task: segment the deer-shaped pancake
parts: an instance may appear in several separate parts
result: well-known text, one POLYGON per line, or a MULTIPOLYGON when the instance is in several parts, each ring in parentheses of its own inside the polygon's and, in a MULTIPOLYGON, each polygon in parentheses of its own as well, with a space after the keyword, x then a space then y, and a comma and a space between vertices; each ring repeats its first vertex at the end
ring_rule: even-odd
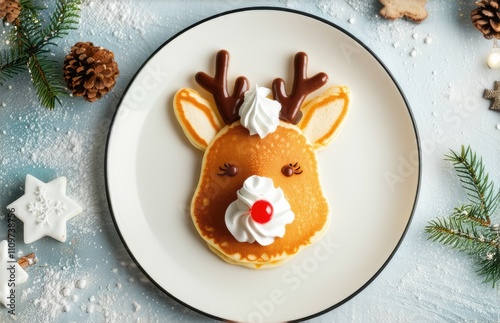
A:
POLYGON ((211 250, 228 262, 252 268, 272 267, 283 262, 320 238, 328 227, 329 219, 329 206, 321 188, 317 166, 316 150, 326 147, 337 132, 348 111, 349 101, 349 89, 344 86, 335 86, 307 103, 305 97, 326 84, 329 77, 322 72, 307 78, 307 54, 300 52, 296 54, 293 86, 289 95, 286 91, 285 80, 275 79, 272 86, 273 100, 264 95, 267 89, 259 88, 250 91, 248 79, 241 77, 236 79, 233 93, 229 95, 227 87, 228 51, 222 50, 217 53, 215 77, 211 77, 203 72, 196 73, 195 79, 199 85, 213 95, 215 108, 195 90, 185 88, 178 91, 174 98, 174 110, 177 118, 190 142, 197 148, 204 151, 199 182, 191 203, 191 214, 194 225, 211 250))

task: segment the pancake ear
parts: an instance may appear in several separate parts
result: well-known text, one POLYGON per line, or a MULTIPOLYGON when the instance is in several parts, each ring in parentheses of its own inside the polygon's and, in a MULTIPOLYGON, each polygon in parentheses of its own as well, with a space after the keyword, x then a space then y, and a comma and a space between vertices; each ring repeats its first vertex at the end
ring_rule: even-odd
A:
POLYGON ((319 150, 325 148, 331 141, 338 132, 342 123, 346 116, 349 108, 350 97, 348 88, 344 86, 334 86, 327 90, 323 94, 308 102, 301 108, 303 115, 302 119, 297 125, 304 133, 307 138, 311 141, 315 149, 319 150))
POLYGON ((181 89, 175 94, 173 102, 175 114, 186 136, 193 145, 200 150, 204 151, 215 136, 223 127, 222 121, 209 101, 200 96, 199 93, 194 90, 187 88, 181 89))

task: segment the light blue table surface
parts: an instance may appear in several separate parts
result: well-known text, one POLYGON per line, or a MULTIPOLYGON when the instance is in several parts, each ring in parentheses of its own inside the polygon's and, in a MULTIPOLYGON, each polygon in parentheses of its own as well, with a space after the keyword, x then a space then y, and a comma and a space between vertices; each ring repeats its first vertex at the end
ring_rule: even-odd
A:
MULTIPOLYGON (((500 293, 475 275, 472 258, 426 239, 424 228, 430 219, 447 214, 466 198, 450 164, 442 158, 451 149, 458 150, 462 144, 469 145, 482 156, 492 179, 500 186, 500 113, 489 110, 490 102, 482 98, 484 89, 493 87, 493 82, 500 79, 500 70, 491 70, 484 64, 493 44, 471 25, 470 12, 475 7, 472 0, 432 0, 426 5, 430 16, 419 25, 402 19, 392 22, 379 17, 380 3, 374 0, 254 1, 233 0, 219 1, 181 1, 83 0, 80 28, 70 33, 53 48, 54 58, 61 62, 71 46, 78 41, 90 41, 113 51, 121 72, 116 87, 102 100, 89 104, 78 98, 68 97, 52 112, 40 107, 27 73, 15 77, 0 87, 0 240, 6 239, 7 205, 23 194, 25 175, 30 174, 46 182, 62 175, 68 177, 68 195, 84 206, 84 212, 68 222, 68 239, 64 244, 47 237, 26 246, 19 237, 17 244, 18 255, 36 252, 40 263, 28 269, 29 281, 18 287, 15 319, 19 322, 83 322, 211 321, 204 316, 177 303, 148 281, 129 256, 116 231, 106 201, 104 178, 104 164, 106 137, 113 114, 126 87, 143 62, 166 40, 190 25, 220 12, 243 7, 265 5, 301 10, 328 20, 347 30, 369 47, 388 67, 406 95, 415 119, 422 147, 422 176, 419 200, 407 235, 392 260, 375 280, 351 300, 335 309, 311 320, 315 322, 500 322, 500 293)), ((0 322, 12 320, 5 309, 0 309, 0 322)))

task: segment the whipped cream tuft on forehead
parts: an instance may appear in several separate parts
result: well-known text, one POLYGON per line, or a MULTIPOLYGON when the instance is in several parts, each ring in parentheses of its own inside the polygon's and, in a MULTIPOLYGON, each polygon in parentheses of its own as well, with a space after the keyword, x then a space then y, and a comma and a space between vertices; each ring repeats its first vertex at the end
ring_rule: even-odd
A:
POLYGON ((255 88, 247 91, 244 96, 244 101, 239 110, 239 114, 241 118, 240 121, 243 126, 248 129, 251 135, 257 134, 262 138, 275 131, 279 123, 279 117, 281 108, 281 104, 279 102, 268 97, 272 92, 270 89, 256 85, 255 88))

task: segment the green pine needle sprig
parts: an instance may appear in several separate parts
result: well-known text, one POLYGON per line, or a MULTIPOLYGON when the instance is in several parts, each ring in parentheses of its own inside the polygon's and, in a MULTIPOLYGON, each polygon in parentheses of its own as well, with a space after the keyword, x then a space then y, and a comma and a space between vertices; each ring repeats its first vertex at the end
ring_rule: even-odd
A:
POLYGON ((62 37, 68 34, 71 30, 75 30, 79 22, 79 1, 73 1, 75 5, 69 5, 72 1, 59 1, 56 3, 56 7, 48 25, 42 29, 36 38, 36 45, 42 49, 49 45, 55 45, 54 40, 62 37))
POLYGON ((31 55, 28 60, 28 65, 32 80, 41 104, 49 109, 53 109, 56 101, 61 104, 59 97, 66 94, 64 85, 60 85, 59 79, 60 77, 60 69, 57 68, 57 62, 50 60, 45 56, 39 55, 40 56, 31 55))
POLYGON ((481 158, 468 147, 462 146, 460 153, 452 152, 444 158, 451 162, 468 197, 468 203, 455 208, 451 215, 447 217, 440 217, 430 221, 425 229, 428 234, 430 240, 442 243, 456 249, 467 253, 475 258, 478 274, 484 278, 484 282, 490 283, 495 287, 500 281, 500 224, 492 220, 500 200, 500 190, 496 190, 493 183, 490 179, 481 158))
POLYGON ((497 208, 500 195, 500 191, 494 191, 494 186, 493 182, 489 180, 489 175, 485 172, 484 165, 481 158, 476 155, 469 146, 466 148, 462 146, 460 154, 451 151, 450 155, 446 155, 446 160, 452 162, 463 187, 466 191, 470 202, 481 207, 480 215, 484 216, 484 221, 489 221, 490 214, 497 208))
POLYGON ((0 54, 0 85, 4 83, 8 79, 9 79, 22 72, 26 69, 26 60, 20 49, 16 48, 12 48, 9 50, 3 50, 0 54))
POLYGON ((54 11, 45 21, 42 14, 45 9, 32 0, 21 0, 20 3, 22 8, 19 16, 14 22, 8 37, 10 47, 0 52, 0 86, 9 79, 26 70, 30 73, 31 79, 41 104, 48 109, 55 109, 56 102, 61 104, 60 97, 68 94, 64 85, 62 75, 62 70, 57 61, 51 59, 50 46, 57 46, 55 40, 61 38, 78 27, 81 0, 57 0, 54 11))

